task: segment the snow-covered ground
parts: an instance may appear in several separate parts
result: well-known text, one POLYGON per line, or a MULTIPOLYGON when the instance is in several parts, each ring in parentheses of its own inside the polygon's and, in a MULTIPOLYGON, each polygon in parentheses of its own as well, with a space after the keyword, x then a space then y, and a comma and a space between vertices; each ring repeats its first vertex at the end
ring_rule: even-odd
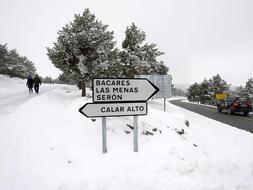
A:
POLYGON ((16 94, 25 90, 26 90, 25 88, 21 88, 26 86, 26 81, 21 79, 16 78, 12 78, 1 75, 0 76, 0 97, 8 96, 15 93, 16 94))
POLYGON ((163 112, 163 100, 152 100, 148 102, 148 116, 139 116, 139 153, 133 152, 133 131, 126 125, 132 125, 133 117, 107 118, 107 127, 108 153, 102 154, 101 133, 101 118, 92 121, 79 113, 78 109, 92 99, 88 97, 84 98, 80 97, 80 92, 75 86, 61 85, 42 85, 40 94, 29 94, 25 86, 25 81, 0 76, 0 112, 0 189, 7 190, 102 190, 131 190, 135 189, 142 190, 204 190, 253 190, 253 184, 253 134, 229 126, 167 103, 167 112, 163 112), (16 88, 18 105, 13 102, 14 91, 8 88, 16 88), (189 127, 185 126, 186 121, 190 122, 189 127), (148 131, 153 135, 144 135, 148 131))

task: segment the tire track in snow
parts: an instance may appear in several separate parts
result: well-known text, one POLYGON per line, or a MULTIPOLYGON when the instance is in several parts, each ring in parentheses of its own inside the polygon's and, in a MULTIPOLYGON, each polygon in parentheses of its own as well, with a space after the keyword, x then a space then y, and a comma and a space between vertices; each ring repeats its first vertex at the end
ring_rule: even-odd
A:
POLYGON ((44 87, 40 89, 40 93, 38 94, 32 93, 34 94, 30 94, 29 95, 28 90, 22 91, 18 91, 17 94, 6 95, 2 97, 0 97, 0 115, 12 112, 12 110, 30 100, 33 98, 35 98, 56 88, 54 87, 56 86, 42 86, 44 87))

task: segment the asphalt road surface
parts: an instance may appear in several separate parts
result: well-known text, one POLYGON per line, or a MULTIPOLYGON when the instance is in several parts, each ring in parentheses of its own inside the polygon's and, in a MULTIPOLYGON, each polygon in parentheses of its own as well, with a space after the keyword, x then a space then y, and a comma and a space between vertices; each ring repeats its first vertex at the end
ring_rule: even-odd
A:
POLYGON ((253 133, 253 115, 251 111, 251 114, 249 116, 245 116, 242 114, 238 113, 234 114, 230 114, 225 110, 224 109, 221 113, 217 112, 216 108, 200 105, 193 104, 179 101, 170 101, 170 103, 183 108, 197 113, 212 119, 225 123, 243 130, 249 131, 249 132, 253 133))

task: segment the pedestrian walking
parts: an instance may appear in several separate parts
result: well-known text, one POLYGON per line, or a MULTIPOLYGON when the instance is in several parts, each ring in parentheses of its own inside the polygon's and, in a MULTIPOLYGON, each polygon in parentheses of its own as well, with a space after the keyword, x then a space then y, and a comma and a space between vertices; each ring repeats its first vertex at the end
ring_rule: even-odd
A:
POLYGON ((36 93, 39 93, 39 86, 41 85, 41 81, 38 75, 36 73, 36 76, 34 78, 34 88, 36 93))
POLYGON ((34 81, 32 77, 31 76, 30 74, 27 79, 27 81, 26 86, 27 86, 29 90, 29 94, 32 94, 33 92, 33 87, 34 81))

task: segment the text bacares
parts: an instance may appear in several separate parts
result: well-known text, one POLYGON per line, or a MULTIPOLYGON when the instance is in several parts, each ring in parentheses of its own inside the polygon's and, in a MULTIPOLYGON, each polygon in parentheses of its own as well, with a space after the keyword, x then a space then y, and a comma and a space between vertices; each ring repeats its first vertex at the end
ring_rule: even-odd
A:
POLYGON ((96 80, 96 85, 99 86, 128 86, 130 85, 130 81, 128 80, 119 80, 105 79, 101 80, 103 79, 99 80, 96 80))

